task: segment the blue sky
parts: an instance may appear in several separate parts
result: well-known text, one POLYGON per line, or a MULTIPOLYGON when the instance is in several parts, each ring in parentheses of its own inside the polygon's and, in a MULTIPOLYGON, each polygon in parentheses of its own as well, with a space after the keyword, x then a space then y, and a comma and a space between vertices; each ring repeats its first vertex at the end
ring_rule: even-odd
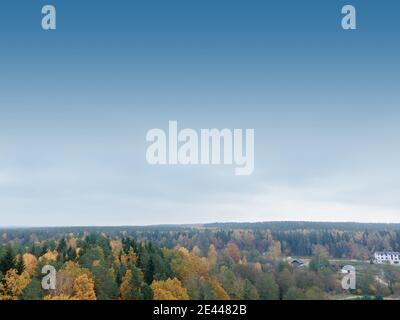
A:
POLYGON ((236 0, 66 1, 7 0, 0 3, 0 225, 127 225, 229 221, 301 220, 400 222, 400 125, 400 41, 400 4, 395 0, 347 1, 274 1, 236 0), (236 177, 231 167, 153 167, 146 163, 146 131, 153 128, 167 128, 168 120, 177 120, 179 128, 255 128, 255 172, 250 177, 236 177), (51 3, 57 8, 57 31, 45 32, 40 27, 42 5, 51 3), (350 3, 357 8, 357 31, 341 30, 341 7, 350 3))

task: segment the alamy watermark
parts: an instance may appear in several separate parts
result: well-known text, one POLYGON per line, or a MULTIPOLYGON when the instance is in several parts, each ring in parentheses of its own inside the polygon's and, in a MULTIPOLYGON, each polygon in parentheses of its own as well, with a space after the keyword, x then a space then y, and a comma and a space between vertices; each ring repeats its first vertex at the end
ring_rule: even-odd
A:
POLYGON ((178 131, 178 125, 177 121, 169 121, 168 132, 166 132, 162 129, 152 129, 147 132, 146 141, 152 143, 147 147, 146 157, 148 164, 154 165, 235 165, 235 175, 251 175, 254 170, 254 129, 202 129, 198 131, 189 128, 183 129, 178 131))
POLYGON ((50 265, 46 265, 42 268, 41 272, 44 276, 42 279, 41 283, 43 291, 44 290, 55 290, 56 288, 56 270, 54 266, 50 265))
MULTIPOLYGON (((48 4, 42 7, 42 19, 41 23, 42 29, 47 31, 52 30, 56 30, 56 6, 48 4)), ((343 16, 341 22, 341 27, 345 30, 357 30, 356 19, 356 9, 353 5, 349 5, 349 4, 342 7, 341 12, 343 16)))
POLYGON ((42 18, 41 25, 43 30, 56 30, 56 8, 52 5, 44 5, 42 9, 42 13, 43 17, 42 18))
POLYGON ((356 289, 356 271, 355 267, 350 265, 346 265, 341 270, 344 275, 341 282, 343 290, 352 290, 356 289))

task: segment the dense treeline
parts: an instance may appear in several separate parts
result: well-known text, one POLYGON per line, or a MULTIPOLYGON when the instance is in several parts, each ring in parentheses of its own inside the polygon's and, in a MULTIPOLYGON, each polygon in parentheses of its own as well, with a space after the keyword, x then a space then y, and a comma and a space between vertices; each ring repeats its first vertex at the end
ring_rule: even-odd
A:
MULTIPOLYGON (((286 223, 271 223, 269 228, 264 228, 269 224, 255 224, 252 230, 248 224, 236 224, 197 226, 127 227, 5 229, 0 231, 0 299, 195 299, 328 299, 345 293, 340 284, 341 279, 340 270, 342 265, 332 258, 345 258, 368 260, 375 250, 399 250, 400 231, 392 227, 379 229, 374 225, 364 225, 364 230, 357 224, 342 224, 343 229, 337 229, 341 224, 286 223), (57 285, 55 290, 43 290, 41 285, 43 265, 53 265, 57 271, 57 285), (291 264, 291 257, 309 257, 305 267, 299 268, 291 264)), ((387 266, 377 275, 367 269, 358 275, 358 288, 352 293, 359 295, 392 296, 400 294, 400 273, 396 267, 387 266)))
POLYGON ((132 237, 141 241, 148 241, 163 247, 173 248, 178 245, 186 247, 190 250, 196 245, 204 254, 212 243, 217 249, 221 249, 232 241, 242 250, 252 255, 264 255, 268 249, 268 238, 280 241, 283 254, 289 256, 311 256, 314 245, 322 245, 327 248, 330 256, 338 258, 368 259, 375 251, 384 250, 400 251, 400 225, 394 224, 327 223, 305 222, 268 222, 270 223, 238 224, 211 224, 200 226, 164 226, 142 227, 83 227, 61 228, 6 229, 0 230, 0 243, 6 243, 10 241, 14 241, 26 246, 35 241, 51 240, 57 241, 66 234, 72 234, 77 237, 83 237, 89 233, 100 234, 105 233, 112 237, 120 237, 125 236, 132 237))

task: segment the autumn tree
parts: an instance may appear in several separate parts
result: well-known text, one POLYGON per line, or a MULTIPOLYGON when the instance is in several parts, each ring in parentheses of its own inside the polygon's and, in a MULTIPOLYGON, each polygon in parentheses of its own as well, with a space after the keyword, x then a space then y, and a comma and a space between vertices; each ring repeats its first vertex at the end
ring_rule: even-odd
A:
POLYGON ((179 280, 175 278, 171 279, 168 279, 164 281, 155 281, 151 284, 151 288, 153 291, 153 300, 188 300, 189 298, 186 288, 184 288, 179 280))
POLYGON ((94 283, 93 281, 88 275, 84 273, 76 278, 74 282, 73 289, 73 297, 79 300, 96 300, 96 295, 94 289, 94 283))
POLYGON ((67 261, 64 265, 56 274, 56 284, 57 282, 56 290, 52 290, 48 295, 55 297, 74 297, 76 279, 80 278, 83 279, 81 276, 85 274, 89 280, 93 278, 91 273, 88 269, 82 268, 76 263, 71 261, 67 261))
POLYGON ((272 240, 272 241, 267 254, 267 258, 270 260, 276 260, 280 257, 282 253, 281 248, 281 242, 272 240))
POLYGON ((31 276, 34 274, 37 264, 37 259, 33 254, 29 253, 25 253, 22 257, 24 263, 25 269, 31 276))
POLYGON ((20 296, 22 292, 29 283, 30 281, 30 276, 26 271, 19 275, 16 269, 9 269, 6 274, 0 285, 0 300, 16 300, 20 296))
POLYGON ((211 280, 210 278, 210 284, 213 290, 215 300, 229 300, 230 298, 229 296, 222 286, 216 278, 212 278, 211 280))
POLYGON ((125 253, 121 254, 120 260, 121 262, 125 267, 127 269, 131 268, 131 267, 136 265, 137 261, 137 255, 132 247, 130 247, 127 253, 125 253))
POLYGON ((39 257, 38 261, 43 263, 56 262, 57 260, 58 255, 57 251, 47 250, 46 252, 42 254, 43 255, 39 257))
POLYGON ((180 281, 184 282, 192 276, 198 277, 198 278, 202 277, 207 279, 209 276, 207 259, 196 256, 192 254, 185 248, 182 247, 177 250, 165 250, 165 256, 169 259, 172 270, 178 277, 180 281))
POLYGON ((238 263, 240 260, 241 256, 240 251, 237 245, 233 242, 229 242, 224 251, 225 255, 226 255, 232 259, 235 263, 238 263))
POLYGON ((137 300, 150 299, 152 295, 151 289, 144 281, 143 272, 142 274, 141 270, 134 266, 127 270, 122 280, 120 288, 120 293, 121 299, 126 300, 137 300))

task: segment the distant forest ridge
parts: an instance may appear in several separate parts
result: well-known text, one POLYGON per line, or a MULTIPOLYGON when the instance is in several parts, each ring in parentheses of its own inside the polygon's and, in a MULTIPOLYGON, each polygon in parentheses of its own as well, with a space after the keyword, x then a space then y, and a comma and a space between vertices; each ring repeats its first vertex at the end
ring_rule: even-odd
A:
POLYGON ((234 230, 240 229, 245 230, 263 230, 280 231, 303 230, 330 230, 353 231, 383 231, 400 230, 400 223, 371 223, 349 222, 322 222, 300 221, 272 221, 268 222, 232 222, 197 224, 167 224, 139 226, 132 225, 120 226, 82 226, 34 227, 0 227, 0 232, 24 230, 37 231, 70 232, 76 233, 87 232, 104 232, 139 231, 181 231, 195 229, 207 229, 234 230))

